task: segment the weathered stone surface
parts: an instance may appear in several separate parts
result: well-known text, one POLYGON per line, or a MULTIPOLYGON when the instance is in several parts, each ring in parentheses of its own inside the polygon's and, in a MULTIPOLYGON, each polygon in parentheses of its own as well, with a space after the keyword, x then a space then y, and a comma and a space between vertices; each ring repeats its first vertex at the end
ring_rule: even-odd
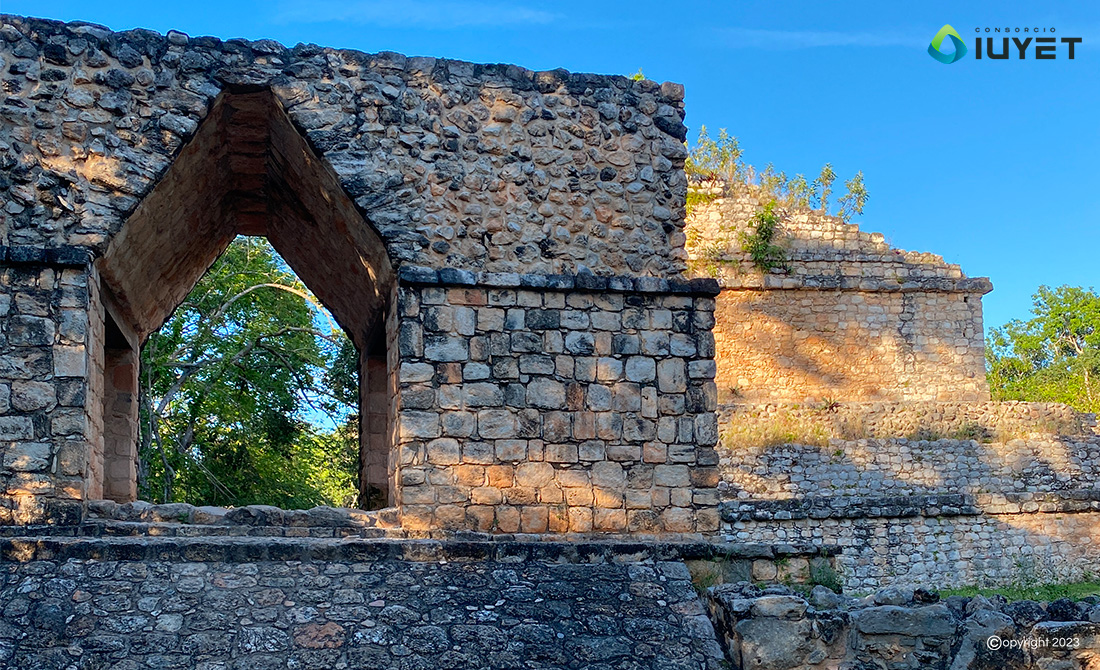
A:
POLYGON ((947 636, 955 633, 955 621, 945 605, 934 605, 913 609, 887 605, 868 608, 858 612, 853 620, 856 629, 865 634, 872 635, 877 634, 947 636))
MULTIPOLYGON (((863 232, 855 225, 817 211, 792 209, 783 213, 779 233, 786 261, 783 273, 763 273, 756 269, 738 239, 752 227, 752 218, 767 201, 754 192, 718 197, 695 207, 687 224, 687 250, 694 274, 717 277, 722 287, 714 314, 717 349, 715 375, 719 386, 726 394, 735 389, 740 401, 804 403, 808 400, 839 402, 903 400, 982 401, 990 398, 985 373, 981 296, 993 288, 987 278, 967 279, 958 266, 945 263, 942 256, 892 249, 881 234, 863 232)), ((701 362, 688 369, 708 375, 708 363, 701 362)))
POLYGON ((764 596, 752 601, 751 615, 757 617, 773 617, 787 619, 798 619, 806 612, 807 602, 801 598, 794 596, 764 596))
POLYGON ((275 525, 282 525, 284 511, 276 507, 265 505, 250 505, 243 507, 231 509, 226 513, 226 519, 233 523, 244 525, 258 525, 262 526, 275 525))
MULTIPOLYGON (((696 463, 691 445, 713 433, 694 419, 715 409, 692 398, 714 396, 707 350, 677 339, 677 363, 658 384, 656 367, 669 351, 669 330, 693 340, 709 328, 718 282, 684 280, 684 101, 681 87, 631 79, 329 49, 136 31, 114 33, 100 27, 4 16, 0 52, 5 103, 0 119, 0 151, 19 158, 0 162, 5 225, 0 227, 0 317, 6 350, 0 356, 1 434, 15 440, 52 441, 64 473, 30 479, 6 466, 0 483, 25 500, 0 506, 0 524, 56 510, 81 509, 85 498, 135 498, 137 405, 121 339, 142 340, 161 324, 227 240, 237 233, 268 236, 373 361, 363 361, 363 474, 369 494, 425 506, 407 511, 411 525, 563 532, 626 528, 626 480, 566 496, 553 486, 530 491, 496 471, 494 487, 514 490, 500 513, 474 502, 475 470, 527 460, 587 468, 614 453, 639 501, 643 490, 660 503, 651 531, 694 532, 716 517, 707 477, 654 496, 641 444, 656 441, 659 414, 680 419, 663 450, 678 464, 696 463), (618 388, 629 356, 632 379, 618 388), (88 453, 71 453, 83 438, 88 453)), ((303 528, 310 514, 293 512, 283 520, 303 528)))
POLYGON ((843 668, 876 668, 962 670, 1049 670, 1053 668, 1085 670, 1100 660, 1096 644, 1100 625, 1082 621, 1017 624, 996 606, 1017 610, 1000 598, 961 599, 960 608, 943 605, 874 606, 874 598, 858 599, 839 597, 825 598, 824 587, 815 587, 815 596, 821 606, 811 609, 803 599, 790 595, 767 595, 768 590, 790 591, 779 585, 763 591, 748 582, 711 587, 707 593, 708 606, 718 635, 735 667, 780 670, 843 668), (977 600, 977 608, 968 607, 977 600))
POLYGON ((767 405, 726 406, 720 414, 726 432, 718 450, 724 538, 740 542, 771 542, 780 539, 816 540, 846 547, 841 563, 846 588, 863 594, 887 586, 953 587, 976 583, 1011 584, 1027 574, 1046 581, 1063 582, 1085 579, 1100 556, 1096 519, 1100 517, 1100 495, 1094 487, 1100 443, 1092 418, 1063 405, 1043 403, 903 403, 845 403, 816 408, 767 405), (829 440, 827 445, 738 445, 738 435, 764 434, 781 426, 797 425, 808 435, 841 431, 863 432, 866 436, 829 440), (939 437, 962 433, 970 437, 939 437))
POLYGON ((61 559, 5 563, 12 578, 0 584, 3 624, 11 630, 2 649, 4 667, 52 667, 57 658, 90 665, 209 667, 301 667, 397 667, 412 658, 422 667, 502 668, 536 665, 547 668, 628 667, 641 669, 692 668, 719 670, 723 664, 722 652, 682 563, 560 559, 504 562, 484 556, 453 562, 439 562, 428 547, 420 560, 403 560, 397 552, 416 546, 295 541, 276 544, 269 540, 259 545, 206 543, 204 547, 168 546, 165 559, 129 560, 90 561, 61 559), (324 562, 266 558, 268 550, 298 557, 311 551, 324 562))

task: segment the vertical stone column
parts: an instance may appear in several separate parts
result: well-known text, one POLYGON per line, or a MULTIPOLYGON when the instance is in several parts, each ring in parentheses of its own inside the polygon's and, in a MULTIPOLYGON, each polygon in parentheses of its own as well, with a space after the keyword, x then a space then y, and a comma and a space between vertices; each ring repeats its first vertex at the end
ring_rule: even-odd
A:
POLYGON ((103 482, 103 498, 123 503, 137 499, 137 447, 139 432, 137 405, 139 356, 132 348, 109 348, 105 350, 105 370, 103 380, 104 393, 102 398, 104 459, 103 482))
POLYGON ((0 453, 0 482, 4 494, 0 499, 0 524, 53 523, 78 523, 82 516, 82 502, 87 494, 89 440, 88 394, 89 280, 88 257, 84 250, 73 248, 0 247, 0 453))
POLYGON ((360 508, 377 509, 391 504, 392 492, 389 474, 390 442, 390 388, 387 358, 384 351, 380 354, 362 354, 361 359, 360 386, 360 508))

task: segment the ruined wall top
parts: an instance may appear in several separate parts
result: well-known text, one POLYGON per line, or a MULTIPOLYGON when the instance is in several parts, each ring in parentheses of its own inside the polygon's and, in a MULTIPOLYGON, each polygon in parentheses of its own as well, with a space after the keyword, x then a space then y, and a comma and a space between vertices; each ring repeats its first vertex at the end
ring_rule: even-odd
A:
POLYGON ((567 273, 589 270, 596 274, 677 277, 685 267, 683 223, 686 188, 682 85, 556 71, 534 72, 512 65, 486 65, 389 53, 371 54, 306 45, 287 48, 272 40, 231 40, 138 30, 117 33, 96 25, 4 16, 0 28, 0 193, 0 244, 10 247, 86 247, 99 254, 145 195, 149 193, 223 92, 271 88, 295 125, 333 170, 365 219, 378 229, 394 263, 492 272, 567 273))
POLYGON ((750 219, 768 200, 750 192, 737 192, 696 205, 688 219, 686 248, 694 274, 715 277, 723 288, 829 289, 952 292, 985 294, 993 288, 988 278, 968 278, 958 265, 945 262, 941 255, 899 249, 890 245, 882 233, 863 232, 857 225, 816 210, 796 209, 782 212, 777 243, 785 249, 786 265, 783 272, 762 274, 754 268, 748 253, 742 249, 741 234, 751 226, 750 219))

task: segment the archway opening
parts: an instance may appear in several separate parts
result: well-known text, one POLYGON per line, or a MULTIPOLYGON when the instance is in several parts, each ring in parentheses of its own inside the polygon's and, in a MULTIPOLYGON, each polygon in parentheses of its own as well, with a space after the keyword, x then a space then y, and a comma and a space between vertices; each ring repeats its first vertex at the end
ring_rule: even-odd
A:
POLYGON ((95 355, 89 412, 93 417, 91 467, 87 496, 125 502, 136 498, 140 423, 137 357, 141 347, 171 317, 199 281, 238 235, 264 237, 333 317, 335 327, 345 332, 353 345, 359 377, 359 507, 374 509, 392 504, 390 453, 395 368, 392 311, 394 274, 380 236, 360 215, 332 171, 311 149, 268 90, 225 92, 215 103, 206 119, 152 192, 141 203, 95 265, 98 275, 92 308, 92 335, 95 355))

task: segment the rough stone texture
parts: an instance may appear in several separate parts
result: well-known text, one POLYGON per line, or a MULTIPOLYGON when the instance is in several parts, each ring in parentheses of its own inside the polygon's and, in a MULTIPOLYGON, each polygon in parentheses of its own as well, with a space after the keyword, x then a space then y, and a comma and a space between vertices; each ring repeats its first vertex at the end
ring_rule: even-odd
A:
MULTIPOLYGON (((723 536, 730 541, 818 543, 843 547, 838 563, 846 588, 861 592, 891 583, 908 582, 932 587, 1087 579, 1100 556, 1096 529, 1100 519, 1100 494, 1095 463, 1100 456, 1100 439, 1092 431, 1093 417, 1066 415, 1066 407, 1007 403, 971 407, 969 413, 944 411, 933 418, 951 425, 957 416, 983 416, 983 406, 992 420, 984 425, 1023 432, 1029 427, 1041 429, 1026 437, 1000 442, 892 439, 829 440, 826 446, 784 445, 720 450, 723 536), (1056 424, 1075 423, 1090 433, 1073 436, 1042 434, 1054 419, 1056 424)), ((921 412, 883 415, 867 424, 886 431, 895 423, 921 418, 921 412)))
POLYGON ((480 552, 475 544, 448 552, 438 543, 377 543, 328 541, 201 543, 155 540, 58 543, 25 551, 17 541, 5 541, 0 569, 0 608, 4 613, 0 666, 10 668, 186 667, 191 668, 530 668, 719 669, 722 655, 703 604, 692 587, 686 567, 674 560, 599 560, 561 554, 554 560, 528 560, 520 545, 503 552, 480 552))
POLYGON ((689 363, 708 361, 714 352, 709 327, 713 297, 687 293, 595 292, 427 285, 400 289, 398 346, 403 366, 398 395, 397 460, 394 476, 406 528, 467 528, 505 532, 712 532, 717 530, 715 392, 710 369, 687 373, 689 363))
POLYGON ((98 26, 5 16, 1 41, 5 90, 0 148, 16 178, 6 184, 3 244, 42 247, 72 244, 102 249, 202 123, 218 95, 231 86, 269 87, 299 129, 334 170, 362 213, 382 234, 393 259, 431 266, 499 271, 556 272, 589 268, 595 273, 667 276, 683 269, 684 136, 682 87, 621 77, 533 71, 510 65, 485 65, 388 53, 372 54, 302 44, 290 50, 272 41, 221 40, 173 33, 172 39, 145 29, 114 33, 98 26))
POLYGON ((0 467, 0 524, 22 523, 47 516, 70 521, 78 517, 85 473, 91 456, 83 440, 88 416, 85 412, 85 393, 87 330, 85 326, 89 297, 87 280, 81 269, 47 266, 43 263, 21 263, 0 269, 0 340, 4 349, 0 359, 0 394, 5 400, 0 425, 2 460, 0 467))
POLYGON ((134 500, 135 411, 132 358, 236 234, 265 235, 331 310, 361 351, 361 505, 397 505, 411 526, 533 532, 646 531, 691 532, 717 530, 713 341, 714 282, 684 280, 683 87, 631 79, 328 49, 133 31, 114 33, 97 26, 5 16, 0 41, 5 98, 0 108, 0 185, 6 196, 0 231, 4 267, 31 267, 55 280, 65 267, 80 268, 69 281, 84 292, 71 305, 45 292, 33 300, 9 296, 0 384, 7 406, 0 418, 0 435, 9 440, 0 475, 11 481, 1 522, 70 521, 87 499, 134 500), (77 307, 74 318, 55 310, 77 307))
POLYGON ((913 400, 987 400, 989 396, 985 378, 981 296, 992 288, 987 278, 965 278, 958 266, 946 264, 940 256, 891 249, 881 234, 861 232, 857 226, 817 212, 794 212, 782 220, 780 244, 786 248, 787 268, 761 275, 741 248, 740 235, 761 203, 749 195, 717 199, 694 208, 687 228, 688 250, 696 274, 717 277, 722 287, 716 312, 717 380, 720 390, 741 401, 766 402, 913 400))
POLYGON ((770 425, 789 424, 801 431, 842 439, 876 438, 880 439, 905 438, 911 441, 953 438, 1003 442, 1036 434, 1072 436, 1096 434, 1096 417, 1091 414, 1079 412, 1065 404, 1010 401, 974 402, 901 401, 897 402, 825 402, 813 404, 767 404, 727 403, 719 405, 719 421, 729 439, 740 442, 751 442, 753 432, 766 434, 770 425), (746 440, 737 440, 739 434, 745 434, 746 440))
POLYGON ((735 670, 822 670, 840 668, 880 668, 924 670, 1090 670, 1100 661, 1100 626, 1086 618, 1099 609, 1094 602, 1078 604, 1069 601, 1005 603, 1004 599, 952 597, 941 603, 935 593, 923 592, 915 602, 913 589, 895 605, 880 605, 879 601, 896 599, 897 594, 880 592, 873 598, 858 600, 834 595, 829 605, 821 602, 823 593, 815 599, 816 607, 794 595, 763 595, 759 589, 747 583, 709 588, 707 602, 719 637, 735 670))

